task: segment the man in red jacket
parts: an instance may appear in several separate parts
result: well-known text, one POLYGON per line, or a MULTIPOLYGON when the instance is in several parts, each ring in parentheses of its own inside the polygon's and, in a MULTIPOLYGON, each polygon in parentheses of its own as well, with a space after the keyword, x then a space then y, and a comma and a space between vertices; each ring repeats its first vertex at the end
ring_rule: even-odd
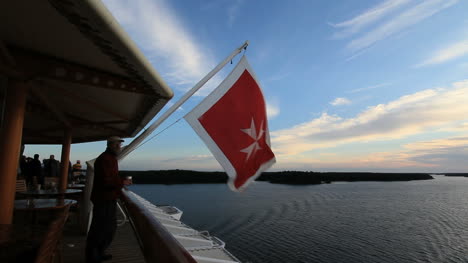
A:
POLYGON ((118 164, 117 157, 121 150, 121 145, 124 140, 114 135, 107 140, 107 149, 96 160, 94 164, 94 179, 93 188, 91 194, 91 200, 93 203, 93 216, 87 239, 86 250, 87 263, 101 262, 112 258, 111 254, 103 254, 111 243, 116 229, 116 211, 117 199, 120 197, 122 186, 132 184, 131 180, 121 179, 118 174, 118 164))

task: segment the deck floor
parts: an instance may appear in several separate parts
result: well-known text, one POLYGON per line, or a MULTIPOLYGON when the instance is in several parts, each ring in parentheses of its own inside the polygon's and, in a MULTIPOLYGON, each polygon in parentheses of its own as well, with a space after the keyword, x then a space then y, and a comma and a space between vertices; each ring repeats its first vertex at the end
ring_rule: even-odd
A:
MULTIPOLYGON (((107 263, 144 263, 145 261, 139 245, 132 227, 131 227, 130 223, 126 223, 124 226, 118 227, 113 241, 110 247, 105 253, 113 256, 112 260, 104 261, 107 263)), ((74 226, 68 222, 64 230, 62 246, 63 246, 63 263, 85 263, 85 256, 86 236, 80 234, 74 226)))

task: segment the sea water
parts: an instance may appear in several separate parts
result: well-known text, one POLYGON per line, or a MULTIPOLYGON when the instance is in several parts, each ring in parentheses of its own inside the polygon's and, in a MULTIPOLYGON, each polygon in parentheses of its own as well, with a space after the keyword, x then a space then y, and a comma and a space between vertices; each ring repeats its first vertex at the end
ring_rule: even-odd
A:
POLYGON ((183 222, 198 230, 207 230, 227 243, 226 248, 243 262, 422 262, 468 262, 468 178, 436 176, 434 180, 399 182, 357 182, 299 186, 272 184, 265 182, 255 182, 242 193, 231 192, 225 184, 157 185, 132 185, 131 190, 156 204, 176 206, 185 212, 182 217, 183 222))

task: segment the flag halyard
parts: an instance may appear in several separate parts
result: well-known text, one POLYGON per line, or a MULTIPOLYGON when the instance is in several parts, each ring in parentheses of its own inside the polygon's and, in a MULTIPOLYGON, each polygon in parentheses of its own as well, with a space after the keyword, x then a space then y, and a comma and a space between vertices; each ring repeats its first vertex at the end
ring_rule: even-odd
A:
POLYGON ((243 189, 263 172, 274 164, 275 156, 271 149, 267 120, 266 107, 262 92, 253 72, 245 57, 242 57, 239 63, 224 81, 209 95, 185 117, 187 121, 205 143, 217 160, 225 170, 229 177, 229 185, 232 190, 239 191, 243 189))

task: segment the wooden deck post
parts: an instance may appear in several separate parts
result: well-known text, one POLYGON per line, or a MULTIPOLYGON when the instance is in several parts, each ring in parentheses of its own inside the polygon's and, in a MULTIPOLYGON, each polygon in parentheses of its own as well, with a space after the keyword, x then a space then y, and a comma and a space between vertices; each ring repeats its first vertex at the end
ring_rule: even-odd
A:
POLYGON ((27 93, 27 84, 23 82, 10 81, 7 85, 6 92, 6 102, 4 114, 4 122, 0 130, 0 224, 12 224, 15 193, 15 189, 21 144, 27 93))
POLYGON ((70 158, 70 151, 72 138, 72 134, 70 129, 66 129, 64 133, 64 138, 62 146, 61 157, 61 162, 60 169, 61 173, 60 180, 60 187, 59 189, 63 191, 67 189, 68 179, 68 172, 70 168, 69 166, 70 158))

